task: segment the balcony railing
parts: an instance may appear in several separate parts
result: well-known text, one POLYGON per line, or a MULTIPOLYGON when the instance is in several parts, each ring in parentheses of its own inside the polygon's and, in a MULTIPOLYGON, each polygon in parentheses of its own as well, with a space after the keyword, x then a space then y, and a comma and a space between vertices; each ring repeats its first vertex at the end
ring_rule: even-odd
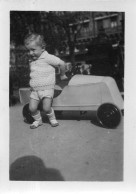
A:
POLYGON ((93 32, 91 31, 87 31, 85 32, 81 32, 81 33, 77 35, 77 39, 88 38, 93 36, 93 32))
MULTIPOLYGON (((111 28, 104 28, 105 32, 108 36, 110 34, 121 33, 122 31, 122 26, 120 26, 122 25, 111 28)), ((94 36, 92 31, 88 30, 88 31, 79 32, 81 33, 77 35, 77 39, 90 38, 92 38, 94 36)), ((95 33, 96 37, 99 33, 99 31, 96 31, 95 33)))
POLYGON ((105 28, 105 33, 108 34, 121 33, 122 31, 122 26, 115 26, 117 27, 109 28, 105 28))

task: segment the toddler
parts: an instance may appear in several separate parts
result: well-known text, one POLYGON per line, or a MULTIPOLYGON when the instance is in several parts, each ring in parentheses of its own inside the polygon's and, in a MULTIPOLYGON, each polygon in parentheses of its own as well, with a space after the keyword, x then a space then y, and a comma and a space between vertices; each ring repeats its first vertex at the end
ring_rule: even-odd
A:
POLYGON ((46 44, 45 43, 43 36, 38 34, 29 34, 25 39, 24 44, 25 42, 25 47, 28 49, 30 57, 30 83, 31 91, 30 98, 29 107, 31 114, 34 119, 34 121, 30 126, 31 129, 37 128, 38 126, 42 125, 42 119, 40 113, 41 112, 37 109, 40 101, 41 99, 43 102, 43 109, 48 117, 50 123, 52 127, 58 126, 59 124, 56 119, 55 116, 54 111, 52 107, 52 102, 54 93, 55 79, 55 66, 59 66, 60 70, 60 76, 61 80, 63 80, 67 79, 67 76, 65 75, 66 67, 65 63, 59 58, 55 56, 48 53, 45 49, 46 44))

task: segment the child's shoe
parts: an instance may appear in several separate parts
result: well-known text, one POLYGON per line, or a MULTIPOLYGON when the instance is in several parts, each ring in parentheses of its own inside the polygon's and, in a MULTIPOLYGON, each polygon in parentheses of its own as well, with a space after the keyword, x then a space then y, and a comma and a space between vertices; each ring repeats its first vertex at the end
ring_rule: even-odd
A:
POLYGON ((52 112, 49 114, 46 115, 48 116, 51 126, 54 127, 58 126, 59 124, 56 119, 54 112, 53 108, 52 110, 51 108, 52 112))
POLYGON ((50 123, 52 127, 55 127, 59 125, 59 124, 56 119, 50 119, 50 123))
POLYGON ((43 124, 41 119, 39 120, 37 120, 33 122, 30 126, 31 129, 34 129, 42 125, 43 124))

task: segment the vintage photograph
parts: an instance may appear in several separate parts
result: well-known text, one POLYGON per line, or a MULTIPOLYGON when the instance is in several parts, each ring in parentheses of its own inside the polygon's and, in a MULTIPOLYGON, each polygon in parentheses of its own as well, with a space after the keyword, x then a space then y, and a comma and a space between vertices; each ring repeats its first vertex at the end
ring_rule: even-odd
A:
POLYGON ((10 54, 9 65, 9 166, 9 181, 84 181, 115 182, 124 181, 124 98, 125 94, 124 90, 125 48, 125 11, 27 11, 11 10, 9 13, 10 23, 10 43, 9 50, 10 54))

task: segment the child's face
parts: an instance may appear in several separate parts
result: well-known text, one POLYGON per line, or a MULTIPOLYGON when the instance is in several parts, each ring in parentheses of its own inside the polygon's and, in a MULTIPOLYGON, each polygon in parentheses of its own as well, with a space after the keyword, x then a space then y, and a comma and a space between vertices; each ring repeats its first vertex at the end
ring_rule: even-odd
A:
POLYGON ((33 59, 31 60, 37 60, 40 56, 44 50, 40 45, 38 45, 33 41, 34 42, 30 42, 26 47, 28 49, 30 57, 33 59))

